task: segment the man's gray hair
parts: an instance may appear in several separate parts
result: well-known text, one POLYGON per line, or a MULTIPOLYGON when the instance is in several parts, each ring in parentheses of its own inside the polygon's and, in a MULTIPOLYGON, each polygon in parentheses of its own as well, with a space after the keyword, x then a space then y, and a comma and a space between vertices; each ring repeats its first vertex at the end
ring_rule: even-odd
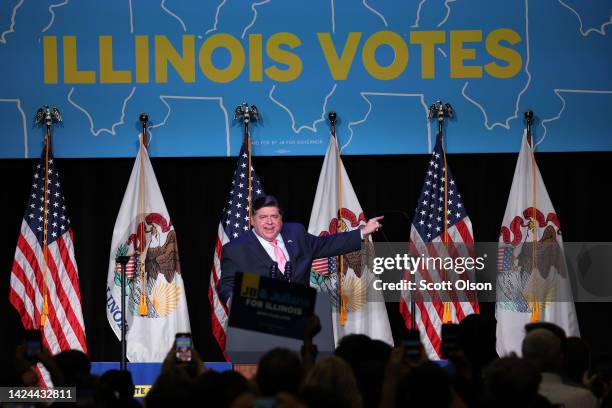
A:
POLYGON ((556 372, 560 369, 562 361, 562 353, 561 340, 549 330, 541 329, 535 329, 527 333, 522 343, 522 351, 523 357, 537 368, 541 372, 556 372))

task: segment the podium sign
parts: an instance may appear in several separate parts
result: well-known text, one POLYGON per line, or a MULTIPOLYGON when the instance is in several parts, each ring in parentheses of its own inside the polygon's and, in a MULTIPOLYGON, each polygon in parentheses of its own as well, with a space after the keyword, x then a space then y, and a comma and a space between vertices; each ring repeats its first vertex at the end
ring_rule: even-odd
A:
POLYGON ((303 339, 306 326, 314 311, 316 296, 316 290, 307 286, 289 283, 285 281, 262 276, 250 273, 236 273, 234 291, 232 299, 229 320, 229 326, 242 329, 296 339, 303 339))

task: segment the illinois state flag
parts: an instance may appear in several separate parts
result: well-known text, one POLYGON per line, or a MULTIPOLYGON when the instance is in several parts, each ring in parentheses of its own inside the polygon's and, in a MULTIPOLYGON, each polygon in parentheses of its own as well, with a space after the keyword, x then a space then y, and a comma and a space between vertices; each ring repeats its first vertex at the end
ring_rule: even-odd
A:
POLYGON ((501 229, 499 243, 498 262, 496 316, 497 320, 497 350, 500 356, 506 355, 511 352, 521 353, 521 345, 525 334, 524 325, 533 321, 544 321, 553 323, 563 328, 568 336, 579 336, 579 330, 564 255, 560 223, 550 199, 535 160, 534 153, 525 135, 523 140, 501 229))
POLYGON ((163 360, 173 344, 176 332, 190 332, 190 326, 183 280, 180 266, 176 235, 169 216, 146 149, 142 144, 135 161, 130 178, 114 228, 109 262, 106 295, 107 318, 117 337, 121 339, 121 317, 124 312, 127 324, 127 358, 132 362, 159 362, 163 360), (120 268, 116 261, 117 256, 129 256, 126 278, 126 311, 121 310, 121 281, 120 268))
MULTIPOLYGON (((343 256, 342 261, 337 257, 314 260, 311 272, 311 286, 320 291, 329 293, 332 304, 334 337, 336 345, 347 334, 361 334, 393 344, 393 340, 385 304, 381 293, 370 288, 374 276, 368 265, 362 264, 361 250, 343 256), (346 306, 346 320, 342 326, 339 320, 339 274, 342 274, 343 287, 342 292, 346 306)), ((321 236, 353 230, 366 223, 366 220, 343 164, 339 159, 337 142, 335 136, 330 136, 330 141, 327 149, 319 179, 308 230, 313 235, 321 236), (341 207, 339 212, 339 191, 341 191, 341 207)), ((371 237, 367 240, 371 245, 371 237)))

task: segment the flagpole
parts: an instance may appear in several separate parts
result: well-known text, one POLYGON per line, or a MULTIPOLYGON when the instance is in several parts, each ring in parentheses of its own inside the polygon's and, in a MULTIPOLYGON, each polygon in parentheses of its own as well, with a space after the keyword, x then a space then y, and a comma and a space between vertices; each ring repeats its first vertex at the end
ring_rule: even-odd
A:
POLYGON ((146 128, 148 121, 148 115, 145 113, 141 113, 139 119, 142 124, 142 131, 140 141, 140 154, 139 211, 139 219, 137 236, 139 260, 138 258, 139 271, 141 278, 141 291, 139 307, 139 314, 142 316, 148 316, 147 296, 146 289, 146 280, 147 280, 145 263, 146 251, 144 245, 144 241, 146 238, 146 233, 144 224, 145 216, 145 183, 144 152, 148 146, 148 141, 146 132, 146 128))
POLYGON ((46 129, 44 139, 45 159, 44 184, 43 189, 44 193, 43 204, 43 247, 44 267, 42 272, 43 288, 43 301, 42 310, 40 316, 40 328, 44 327, 47 321, 48 315, 48 287, 47 283, 48 265, 48 220, 49 166, 49 159, 51 147, 51 130, 53 123, 62 123, 61 114, 57 108, 45 105, 37 111, 35 118, 35 124, 41 124, 44 122, 46 129))
POLYGON ((534 115, 533 111, 530 110, 526 110, 524 114, 527 126, 526 131, 527 129, 527 140, 529 145, 531 146, 532 142, 532 126, 534 115))
MULTIPOLYGON (((341 212, 343 204, 342 190, 341 157, 336 135, 336 129, 337 113, 331 110, 328 114, 328 118, 330 122, 330 132, 336 143, 337 175, 337 183, 338 209, 337 211, 338 225, 341 225, 342 216, 341 212)), ((343 272, 344 268, 344 258, 341 254, 339 257, 339 266, 338 271, 339 277, 338 298, 339 312, 339 322, 341 326, 345 325, 347 318, 346 306, 343 294, 344 278, 343 272)))
POLYGON ((245 122, 244 127, 244 143, 246 143, 248 159, 248 169, 247 173, 248 179, 248 218, 249 228, 251 227, 252 209, 252 177, 251 173, 252 163, 252 157, 251 142, 249 126, 248 122, 245 122))
POLYGON ((128 256, 118 256, 115 261, 120 264, 121 270, 121 286, 120 284, 121 292, 121 337, 120 341, 121 345, 121 351, 120 370, 124 372, 127 368, 126 364, 127 346, 127 337, 126 339, 127 326, 125 317, 126 309, 126 289, 125 285, 126 281, 126 266, 129 261, 130 257, 128 256))
POLYGON ((48 315, 48 287, 46 277, 48 273, 48 184, 49 156, 49 152, 51 144, 51 126, 48 122, 46 125, 45 140, 45 162, 44 181, 43 222, 43 255, 44 259, 43 280, 44 285, 43 288, 43 305, 40 320, 41 327, 45 326, 48 315))
POLYGON ((242 120, 243 124, 243 142, 247 145, 248 165, 248 218, 249 227, 251 226, 252 210, 252 182, 251 145, 250 130, 249 126, 251 122, 257 122, 259 119, 259 112, 256 106, 254 105, 249 106, 245 101, 242 104, 237 106, 234 112, 234 120, 242 120))
MULTIPOLYGON (((538 228, 536 215, 537 213, 537 202, 536 179, 536 165, 532 134, 532 127, 534 115, 532 110, 528 110, 524 114, 527 125, 526 134, 528 144, 530 148, 532 169, 532 218, 530 228, 533 235, 532 244, 532 274, 535 278, 535 274, 538 273, 537 266, 537 254, 538 228)), ((540 303, 537 299, 537 279, 533 279, 534 285, 536 285, 536 289, 534 290, 536 299, 530 302, 532 311, 531 316, 531 321, 536 322, 540 320, 540 303)))
MULTIPOLYGON (((448 230, 448 180, 446 155, 444 146, 443 133, 443 126, 445 117, 452 118, 454 115, 454 111, 452 107, 449 103, 443 104, 442 101, 438 101, 429 108, 429 118, 431 119, 436 118, 438 123, 437 142, 439 141, 442 151, 444 166, 444 216, 443 223, 444 221, 443 242, 446 247, 449 239, 448 230)), ((448 301, 443 302, 444 309, 442 319, 443 323, 451 323, 452 321, 451 299, 448 301)))

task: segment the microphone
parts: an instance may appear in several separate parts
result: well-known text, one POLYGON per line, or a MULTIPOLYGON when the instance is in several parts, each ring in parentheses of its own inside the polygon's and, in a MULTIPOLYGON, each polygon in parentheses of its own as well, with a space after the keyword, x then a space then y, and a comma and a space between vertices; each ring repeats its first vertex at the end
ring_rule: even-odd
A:
POLYGON ((292 263, 289 261, 287 261, 285 265, 284 278, 289 282, 291 282, 292 274, 292 263))
POLYGON ((278 267, 278 263, 273 261, 270 267, 270 277, 274 279, 277 279, 279 270, 278 267))

